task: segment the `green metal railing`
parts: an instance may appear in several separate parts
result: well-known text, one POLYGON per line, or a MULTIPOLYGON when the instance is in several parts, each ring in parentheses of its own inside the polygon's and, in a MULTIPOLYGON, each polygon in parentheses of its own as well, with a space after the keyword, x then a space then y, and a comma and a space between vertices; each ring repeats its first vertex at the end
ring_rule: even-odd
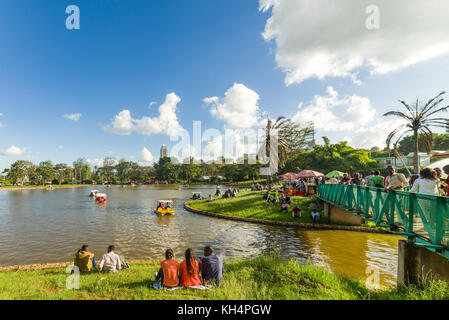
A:
POLYGON ((318 188, 318 197, 325 202, 335 205, 375 223, 378 227, 384 227, 395 233, 399 234, 414 242, 419 246, 425 247, 443 255, 449 259, 449 198, 401 191, 391 191, 387 192, 379 188, 350 185, 337 185, 323 184, 318 188))

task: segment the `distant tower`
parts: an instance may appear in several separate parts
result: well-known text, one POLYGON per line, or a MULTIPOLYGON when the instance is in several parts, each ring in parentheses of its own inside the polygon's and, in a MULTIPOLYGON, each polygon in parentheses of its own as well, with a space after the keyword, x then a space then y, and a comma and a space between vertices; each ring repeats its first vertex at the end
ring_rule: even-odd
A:
POLYGON ((161 159, 164 158, 168 157, 168 151, 166 146, 164 145, 166 144, 163 144, 160 151, 160 157, 161 159))

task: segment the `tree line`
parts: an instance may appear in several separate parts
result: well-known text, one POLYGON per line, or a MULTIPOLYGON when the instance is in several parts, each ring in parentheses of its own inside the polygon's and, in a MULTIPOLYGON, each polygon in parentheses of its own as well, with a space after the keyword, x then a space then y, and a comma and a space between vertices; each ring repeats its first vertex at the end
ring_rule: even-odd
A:
POLYGON ((204 181, 217 182, 225 179, 229 181, 260 180, 259 169, 262 165, 258 162, 254 164, 242 163, 219 163, 208 163, 191 158, 183 163, 179 163, 176 159, 165 157, 150 166, 143 166, 138 163, 122 159, 118 162, 110 157, 105 159, 102 167, 92 166, 83 158, 78 159, 71 165, 63 163, 53 164, 50 160, 41 162, 36 165, 26 160, 19 160, 3 171, 3 184, 21 185, 28 184, 42 185, 47 184, 90 184, 94 182, 100 184, 160 183, 188 183, 204 181))

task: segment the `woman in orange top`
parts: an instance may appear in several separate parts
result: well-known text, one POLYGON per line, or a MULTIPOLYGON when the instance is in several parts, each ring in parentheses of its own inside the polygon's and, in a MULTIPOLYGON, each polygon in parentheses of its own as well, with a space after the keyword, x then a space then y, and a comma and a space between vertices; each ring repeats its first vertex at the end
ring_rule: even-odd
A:
POLYGON ((179 283, 178 270, 178 262, 173 259, 174 255, 172 249, 167 249, 165 253, 166 260, 165 260, 160 263, 161 267, 156 277, 156 282, 160 280, 163 286, 171 288, 177 287, 179 283))
POLYGON ((192 249, 188 248, 185 253, 185 261, 181 262, 179 271, 180 279, 180 287, 190 287, 203 285, 201 279, 199 275, 199 262, 193 257, 192 249))

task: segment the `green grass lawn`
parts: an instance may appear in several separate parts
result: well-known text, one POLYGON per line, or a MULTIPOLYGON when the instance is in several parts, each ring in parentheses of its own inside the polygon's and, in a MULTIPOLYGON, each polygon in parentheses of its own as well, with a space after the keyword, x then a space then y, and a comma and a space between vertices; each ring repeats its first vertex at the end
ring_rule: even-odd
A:
MULTIPOLYGON (((274 204, 268 203, 262 199, 263 195, 266 191, 260 191, 258 192, 240 192, 236 198, 220 199, 216 198, 213 202, 208 202, 205 200, 201 200, 189 201, 188 204, 192 207, 200 210, 232 216, 248 218, 291 222, 312 223, 311 214, 311 210, 308 206, 314 201, 310 198, 304 197, 291 197, 292 204, 288 214, 284 212, 280 212, 280 207, 278 203, 274 204), (297 205, 302 209, 302 218, 292 218, 291 210, 297 205)), ((321 214, 321 223, 327 223, 327 222, 322 211, 321 214)))
POLYGON ((334 299, 343 300, 376 299, 449 299, 449 286, 447 282, 441 281, 433 281, 421 286, 413 286, 377 291, 371 291, 365 288, 364 283, 358 280, 332 274, 322 268, 311 265, 301 265, 291 261, 285 261, 272 257, 261 257, 250 260, 236 261, 225 264, 226 273, 224 280, 219 287, 209 290, 186 289, 171 291, 162 290, 158 291, 152 289, 151 284, 155 273, 159 268, 158 264, 143 263, 132 264, 131 268, 115 274, 104 274, 98 273, 84 274, 80 275, 80 290, 68 290, 65 285, 68 275, 64 272, 66 268, 38 269, 34 270, 29 269, 6 271, 0 271, 0 299, 80 299, 84 300, 109 299, 139 299, 159 300, 163 299, 180 300, 213 300, 217 299, 232 300, 273 300, 277 299, 294 300, 329 300, 334 299))

